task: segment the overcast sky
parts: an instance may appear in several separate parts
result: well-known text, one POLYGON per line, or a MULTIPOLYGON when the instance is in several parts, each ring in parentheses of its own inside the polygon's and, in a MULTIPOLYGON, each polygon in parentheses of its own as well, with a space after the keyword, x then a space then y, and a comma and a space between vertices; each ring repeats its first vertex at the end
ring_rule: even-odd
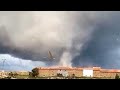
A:
POLYGON ((25 70, 30 71, 34 68, 36 67, 43 66, 45 67, 46 66, 45 63, 44 63, 40 61, 34 61, 34 62, 30 60, 26 60, 14 57, 8 54, 0 54, 0 69, 2 70, 6 70, 17 71, 15 70, 19 71, 17 70, 23 70, 24 71, 25 70))
POLYGON ((97 66, 105 68, 119 68, 120 70, 120 12, 118 11, 40 11, 36 12, 28 11, 30 12, 24 11, 1 11, 0 14, 0 67, 1 69, 10 70, 30 70, 35 67, 38 66, 51 66, 55 65, 62 66, 97 66), (51 51, 52 54, 55 59, 50 61, 49 58, 48 51, 51 51), (4 66, 3 67, 3 62, 4 58, 5 60, 4 66))

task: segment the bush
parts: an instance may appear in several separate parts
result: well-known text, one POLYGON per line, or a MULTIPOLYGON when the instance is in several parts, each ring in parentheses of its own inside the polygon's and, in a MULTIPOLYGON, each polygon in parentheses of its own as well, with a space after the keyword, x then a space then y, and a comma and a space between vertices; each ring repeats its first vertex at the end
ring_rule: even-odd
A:
POLYGON ((119 75, 117 74, 116 73, 115 79, 119 79, 119 75))
POLYGON ((37 67, 36 69, 35 67, 32 71, 32 75, 33 77, 37 77, 39 74, 37 67))

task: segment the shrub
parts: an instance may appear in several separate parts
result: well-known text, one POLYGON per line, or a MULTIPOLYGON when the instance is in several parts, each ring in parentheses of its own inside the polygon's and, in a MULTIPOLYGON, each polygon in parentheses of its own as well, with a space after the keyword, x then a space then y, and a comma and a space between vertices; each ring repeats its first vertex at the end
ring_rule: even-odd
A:
POLYGON ((37 67, 36 69, 35 67, 32 71, 32 75, 33 77, 37 77, 39 74, 37 67))
POLYGON ((115 79, 119 79, 119 75, 117 74, 116 73, 115 79))

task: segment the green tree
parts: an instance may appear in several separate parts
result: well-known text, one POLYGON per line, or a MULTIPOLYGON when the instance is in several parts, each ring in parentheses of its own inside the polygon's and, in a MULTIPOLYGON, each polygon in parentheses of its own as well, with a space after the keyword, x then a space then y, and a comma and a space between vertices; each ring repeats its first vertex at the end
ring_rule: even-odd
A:
POLYGON ((115 79, 119 79, 119 75, 117 74, 116 73, 115 79))
POLYGON ((32 71, 32 75, 33 77, 37 77, 39 75, 39 71, 38 68, 34 68, 32 71))

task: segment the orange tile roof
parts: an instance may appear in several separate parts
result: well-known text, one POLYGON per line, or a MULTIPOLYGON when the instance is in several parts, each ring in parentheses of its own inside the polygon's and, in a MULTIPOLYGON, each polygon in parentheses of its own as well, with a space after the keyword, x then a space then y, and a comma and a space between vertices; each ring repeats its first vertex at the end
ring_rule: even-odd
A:
POLYGON ((108 72, 115 73, 120 72, 120 70, 112 69, 102 69, 99 71, 104 72, 108 72))

